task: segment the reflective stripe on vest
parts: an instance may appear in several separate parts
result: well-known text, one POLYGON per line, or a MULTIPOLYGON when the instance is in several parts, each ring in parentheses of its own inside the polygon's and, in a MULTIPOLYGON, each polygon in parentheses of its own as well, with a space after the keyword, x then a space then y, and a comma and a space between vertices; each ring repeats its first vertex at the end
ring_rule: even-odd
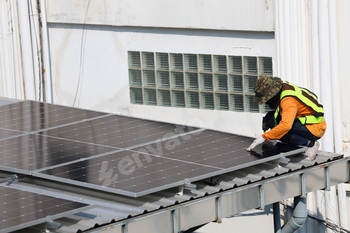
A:
MULTIPOLYGON (((295 98, 303 104, 307 106, 313 113, 313 115, 310 115, 298 117, 298 120, 303 124, 316 124, 321 123, 325 120, 324 117, 324 112, 322 104, 319 103, 315 94, 308 90, 304 88, 299 87, 284 81, 283 84, 285 85, 281 88, 286 87, 286 90, 281 91, 280 101, 285 97, 293 97, 295 98)), ((274 115, 275 124, 277 125, 278 123, 279 111, 280 109, 279 104, 274 115)))

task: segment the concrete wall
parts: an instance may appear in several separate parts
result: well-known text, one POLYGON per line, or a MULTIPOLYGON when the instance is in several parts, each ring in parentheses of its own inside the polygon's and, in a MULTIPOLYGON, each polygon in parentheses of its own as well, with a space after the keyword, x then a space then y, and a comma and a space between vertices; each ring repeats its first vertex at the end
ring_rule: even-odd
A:
POLYGON ((274 31, 274 7, 273 0, 219 0, 215 1, 209 0, 195 0, 191 1, 183 0, 172 1, 156 0, 145 0, 141 1, 137 0, 103 0, 95 1, 67 0, 63 2, 62 0, 47 0, 47 16, 49 22, 80 24, 86 23, 93 24, 119 26, 148 27, 194 28, 207 29, 230 30, 259 31, 274 31))

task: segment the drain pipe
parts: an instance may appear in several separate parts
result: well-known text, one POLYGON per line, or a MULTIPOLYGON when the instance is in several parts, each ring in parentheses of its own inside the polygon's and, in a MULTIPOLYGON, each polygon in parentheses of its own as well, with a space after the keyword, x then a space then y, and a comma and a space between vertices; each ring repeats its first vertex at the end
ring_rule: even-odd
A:
POLYGON ((306 197, 303 197, 299 196, 294 198, 294 208, 293 215, 283 227, 281 231, 281 233, 292 233, 298 230, 302 227, 305 222, 307 218, 307 201, 306 197))
POLYGON ((46 102, 53 103, 52 82, 52 81, 50 54, 49 38, 47 24, 46 9, 45 0, 40 0, 40 7, 41 15, 40 13, 42 25, 42 33, 43 51, 43 55, 44 61, 43 63, 45 71, 44 70, 43 74, 45 81, 45 95, 44 95, 46 102))

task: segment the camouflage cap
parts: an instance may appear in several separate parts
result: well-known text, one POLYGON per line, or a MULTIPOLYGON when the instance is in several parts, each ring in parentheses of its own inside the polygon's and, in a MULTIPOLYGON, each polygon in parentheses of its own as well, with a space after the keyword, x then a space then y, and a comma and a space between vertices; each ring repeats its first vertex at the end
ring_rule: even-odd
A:
POLYGON ((262 76, 257 81, 254 87, 255 96, 253 100, 253 102, 260 105, 266 102, 278 93, 281 89, 282 85, 282 81, 280 78, 276 77, 270 78, 272 77, 262 76))

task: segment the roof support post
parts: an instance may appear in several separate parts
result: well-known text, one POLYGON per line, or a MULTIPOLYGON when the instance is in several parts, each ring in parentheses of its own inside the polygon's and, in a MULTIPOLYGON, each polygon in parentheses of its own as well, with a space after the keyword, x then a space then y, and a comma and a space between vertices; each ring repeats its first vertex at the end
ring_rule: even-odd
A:
POLYGON ((326 186, 325 191, 330 191, 331 189, 331 183, 330 170, 330 166, 329 166, 325 167, 325 169, 326 181, 325 179, 326 183, 326 186))
POLYGON ((273 209, 274 225, 274 232, 277 233, 281 233, 281 229, 280 214, 280 204, 279 202, 275 202, 274 204, 273 202, 273 209))
POLYGON ((122 233, 128 233, 129 232, 128 229, 128 223, 126 223, 126 224, 122 226, 122 233))
POLYGON ((216 220, 218 223, 222 223, 222 196, 220 196, 216 198, 216 203, 215 201, 216 209, 216 220))
POLYGON ((294 208, 293 215, 283 227, 281 233, 292 233, 298 230, 302 227, 305 222, 307 218, 307 201, 306 197, 302 197, 300 196, 294 198, 294 208))
POLYGON ((259 199, 260 206, 260 210, 265 210, 265 201, 264 197, 265 199, 264 194, 264 184, 261 184, 259 187, 259 197, 260 201, 259 199))
POLYGON ((175 209, 171 211, 172 221, 173 233, 178 233, 179 231, 179 218, 178 209, 175 209))

